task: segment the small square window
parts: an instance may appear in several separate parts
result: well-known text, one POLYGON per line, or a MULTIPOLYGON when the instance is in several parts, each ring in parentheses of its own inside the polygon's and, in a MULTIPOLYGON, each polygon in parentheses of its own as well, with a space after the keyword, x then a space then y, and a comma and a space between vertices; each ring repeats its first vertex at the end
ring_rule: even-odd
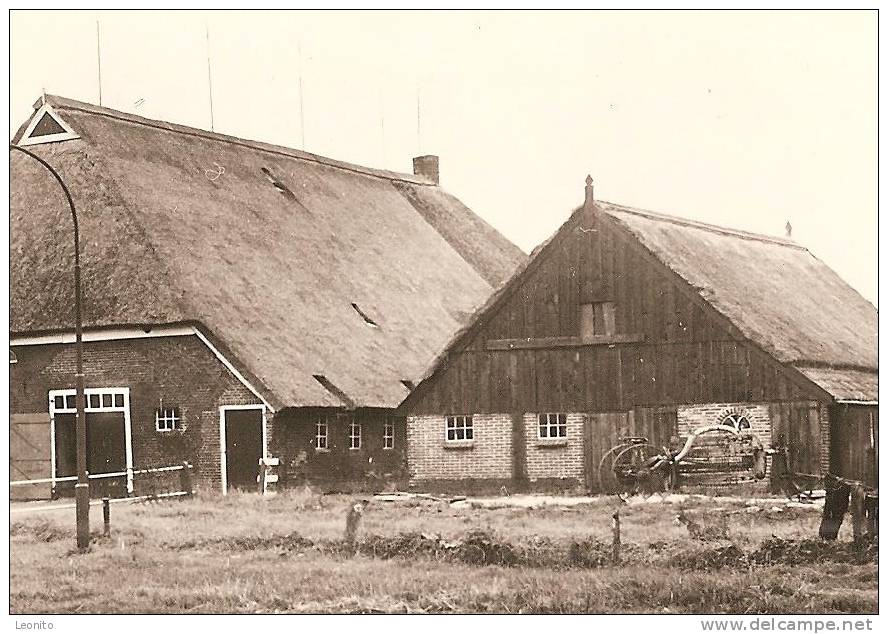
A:
POLYGON ((92 409, 101 409, 101 394, 89 394, 88 397, 88 407, 92 409))
POLYGON ((349 438, 350 442, 349 447, 351 449, 361 449, 361 424, 353 422, 349 424, 349 438))
POLYGON ((65 401, 65 409, 73 410, 76 409, 76 395, 67 395, 64 397, 65 401))
POLYGON ((114 407, 123 407, 124 405, 124 398, 123 394, 114 394, 114 407))
POLYGON ((328 427, 326 419, 322 419, 316 422, 315 449, 328 449, 328 427))
POLYGON ((102 408, 108 408, 112 407, 112 394, 101 394, 102 404, 102 408))
POLYGON ((471 415, 467 416, 462 415, 458 416, 446 416, 446 424, 445 437, 446 441, 454 441, 473 440, 473 420, 471 415))
POLYGON ((65 409, 65 400, 64 396, 60 395, 56 395, 54 398, 54 409, 59 410, 65 409))
POLYGON ((168 432, 180 429, 181 425, 181 416, 178 408, 172 407, 173 408, 166 407, 156 409, 156 430, 159 432, 168 432))
POLYGON ((394 426, 393 422, 389 421, 384 423, 383 436, 383 449, 392 449, 394 445, 394 426))
POLYGON ((562 413, 545 413, 539 415, 538 419, 539 425, 538 430, 538 437, 541 439, 554 438, 567 438, 566 414, 562 413))

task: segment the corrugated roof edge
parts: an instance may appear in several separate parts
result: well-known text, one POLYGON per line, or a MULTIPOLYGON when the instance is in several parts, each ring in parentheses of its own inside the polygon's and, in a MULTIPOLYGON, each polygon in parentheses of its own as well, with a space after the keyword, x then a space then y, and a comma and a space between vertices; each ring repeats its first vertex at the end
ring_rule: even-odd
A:
MULTIPOLYGON (((56 110, 73 110, 98 115, 181 134, 196 136, 212 140, 243 146, 248 148, 321 164, 336 168, 386 180, 407 182, 419 185, 434 187, 439 186, 431 181, 420 176, 367 167, 336 160, 287 147, 258 141, 250 140, 165 121, 152 119, 55 95, 46 95, 46 101, 56 110)), ((42 98, 33 104, 36 111, 44 103, 42 98)))

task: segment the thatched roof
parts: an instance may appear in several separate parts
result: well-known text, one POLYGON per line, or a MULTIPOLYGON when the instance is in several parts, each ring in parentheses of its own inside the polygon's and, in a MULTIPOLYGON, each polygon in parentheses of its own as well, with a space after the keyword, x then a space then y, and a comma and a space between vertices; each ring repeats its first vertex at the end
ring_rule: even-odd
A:
POLYGON ((790 240, 723 228, 614 204, 602 202, 598 206, 621 223, 666 265, 693 286, 708 303, 734 323, 743 334, 778 360, 799 370, 815 383, 838 399, 877 400, 878 347, 877 342, 878 317, 875 307, 805 248, 790 240))
MULTIPOLYGON (((790 240, 731 229, 597 200, 595 206, 633 234, 656 258, 686 281, 717 311, 727 318, 751 341, 785 365, 799 371, 815 384, 838 400, 877 401, 878 397, 877 311, 875 307, 805 248, 790 240)), ((529 260, 517 269, 512 278, 497 290, 439 353, 423 377, 423 381, 429 380, 446 361, 449 351, 457 347, 477 323, 493 312, 533 265, 561 236, 573 231, 582 211, 582 206, 551 236, 534 250, 529 260)))
MULTIPOLYGON (((80 215, 84 292, 84 323, 88 327, 194 322, 219 343, 275 407, 306 406, 395 407, 408 393, 401 380, 416 381, 448 337, 527 256, 458 201, 422 177, 361 167, 290 149, 151 120, 50 95, 48 101, 81 139, 29 147, 59 170, 72 191, 80 215), (348 398, 344 399, 324 387, 315 375, 321 375, 348 398)), ((71 269, 73 257, 68 208, 52 179, 35 162, 14 151, 11 156, 11 332, 17 333, 71 329, 73 321, 71 269)))

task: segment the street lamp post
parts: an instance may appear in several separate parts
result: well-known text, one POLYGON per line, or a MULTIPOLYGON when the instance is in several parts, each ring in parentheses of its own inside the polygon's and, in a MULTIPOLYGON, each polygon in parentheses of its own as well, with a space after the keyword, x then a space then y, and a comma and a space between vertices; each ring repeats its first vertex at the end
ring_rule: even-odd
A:
POLYGON ((75 260, 74 270, 75 302, 76 371, 75 377, 76 389, 76 417, 75 422, 76 444, 77 482, 75 489, 76 521, 76 540, 78 549, 86 549, 90 544, 89 523, 89 487, 86 463, 86 429, 83 360, 81 301, 81 273, 79 243, 79 227, 75 206, 69 190, 56 170, 41 157, 17 145, 10 144, 10 150, 20 151, 40 163, 56 178, 68 201, 73 219, 75 260))

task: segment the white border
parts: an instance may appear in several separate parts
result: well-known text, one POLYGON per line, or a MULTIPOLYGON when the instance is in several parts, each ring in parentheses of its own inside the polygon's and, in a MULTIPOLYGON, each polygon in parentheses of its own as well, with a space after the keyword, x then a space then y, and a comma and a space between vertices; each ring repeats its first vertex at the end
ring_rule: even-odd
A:
POLYGON ((48 143, 79 139, 79 135, 56 113, 48 103, 45 103, 34 115, 18 142, 19 146, 30 146, 48 143), (63 128, 65 132, 47 135, 43 135, 31 138, 30 135, 36 127, 44 115, 47 114, 63 128))
MULTIPOLYGON (((207 338, 197 327, 176 325, 165 326, 151 326, 147 331, 143 328, 121 328, 102 330, 83 333, 83 342, 105 341, 195 335, 236 378, 255 396, 263 403, 269 412, 273 414, 275 410, 261 394, 207 338)), ((10 338, 10 347, 31 345, 70 344, 76 342, 75 332, 67 332, 37 335, 14 336, 10 338)))
POLYGON ((226 496, 228 492, 227 471, 227 452, 225 434, 226 412, 231 411, 256 410, 261 410, 262 414, 262 455, 263 459, 268 457, 267 436, 267 414, 268 408, 263 404, 252 404, 250 405, 225 405, 219 407, 220 462, 222 494, 226 496))
MULTIPOLYGON (((97 408, 85 407, 85 413, 94 412, 120 412, 124 413, 127 491, 130 496, 133 492, 133 470, 132 437, 130 409, 130 391, 128 387, 105 387, 101 388, 84 388, 85 396, 96 394, 112 394, 112 406, 108 407, 101 406, 97 408), (113 395, 123 394, 123 406, 113 406, 113 395)), ((55 416, 56 412, 72 413, 77 411, 66 408, 56 409, 54 397, 76 395, 76 389, 56 389, 48 391, 50 421, 51 443, 51 463, 52 485, 54 490, 57 477, 56 469, 55 416)))

